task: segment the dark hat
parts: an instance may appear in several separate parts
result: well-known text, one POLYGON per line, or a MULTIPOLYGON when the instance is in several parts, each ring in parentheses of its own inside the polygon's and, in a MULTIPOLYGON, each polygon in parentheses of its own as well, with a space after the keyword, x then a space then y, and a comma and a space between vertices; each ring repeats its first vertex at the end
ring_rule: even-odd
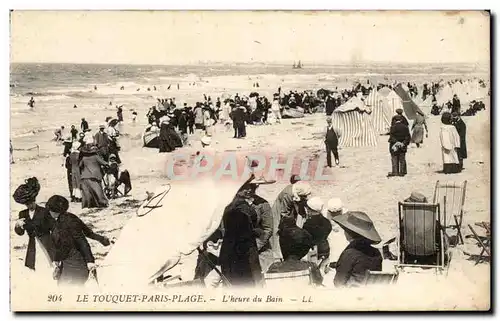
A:
POLYGON ((381 239, 377 231, 376 230, 372 220, 368 216, 365 212, 348 212, 345 214, 336 216, 332 219, 344 229, 351 231, 361 236, 375 244, 380 243, 381 239))
POLYGON ((40 185, 36 177, 31 177, 26 180, 24 184, 20 185, 15 191, 13 195, 14 200, 18 203, 25 205, 29 203, 34 201, 40 190, 40 185))
POLYGON ((309 232, 296 226, 294 218, 288 217, 284 217, 280 223, 279 242, 281 249, 282 255, 285 260, 290 256, 294 256, 298 259, 302 258, 309 252, 310 248, 314 245, 313 242, 312 237, 309 232))
POLYGON ((399 108, 397 110, 396 108, 396 113, 400 115, 404 114, 403 113, 403 109, 399 108))
POLYGON ((61 214, 66 213, 69 207, 69 203, 68 201, 65 197, 58 195, 52 195, 48 200, 46 204, 46 208, 50 211, 55 212, 61 214))
POLYGON ((416 203, 427 203, 427 199, 422 193, 413 191, 410 196, 409 198, 405 199, 405 202, 416 203))

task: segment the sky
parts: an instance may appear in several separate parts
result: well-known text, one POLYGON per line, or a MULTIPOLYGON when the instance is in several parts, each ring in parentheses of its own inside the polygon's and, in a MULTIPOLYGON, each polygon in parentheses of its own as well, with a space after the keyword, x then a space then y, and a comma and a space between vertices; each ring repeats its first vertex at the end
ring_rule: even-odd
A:
POLYGON ((11 62, 64 63, 170 64, 195 64, 202 61, 237 62, 292 63, 300 59, 304 63, 314 64, 380 62, 414 63, 488 63, 490 56, 490 20, 487 14, 480 12, 457 12, 451 13, 432 11, 397 12, 357 12, 319 11, 313 12, 237 11, 12 11, 11 16, 11 62))

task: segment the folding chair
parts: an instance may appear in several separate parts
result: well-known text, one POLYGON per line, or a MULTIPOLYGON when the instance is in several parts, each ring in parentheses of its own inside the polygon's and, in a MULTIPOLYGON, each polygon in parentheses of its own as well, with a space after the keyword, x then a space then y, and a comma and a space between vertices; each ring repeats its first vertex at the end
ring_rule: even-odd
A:
POLYGON ((364 283, 365 285, 386 284, 392 284, 396 283, 399 276, 399 274, 397 270, 394 272, 389 272, 371 271, 367 271, 365 277, 364 283))
POLYGON ((277 287, 283 286, 283 282, 292 282, 298 286, 311 286, 312 282, 311 269, 306 270, 289 272, 275 273, 264 273, 264 277, 266 286, 270 286, 277 287))
POLYGON ((444 234, 439 222, 441 222, 440 208, 439 204, 417 203, 406 203, 398 202, 399 222, 399 228, 400 232, 399 236, 398 267, 405 267, 435 268, 441 272, 445 267, 445 245, 444 234))
POLYGON ((445 235, 447 228, 457 229, 457 233, 456 235, 461 245, 464 243, 461 231, 463 216, 463 209, 465 200, 467 180, 461 183, 451 182, 444 183, 437 180, 434 193, 433 203, 440 205, 441 213, 443 213, 443 217, 444 221, 442 225, 445 230, 445 235))
MULTIPOLYGON (((488 257, 491 257, 490 246, 490 237, 489 232, 486 237, 480 237, 469 223, 469 228, 473 234, 474 237, 482 248, 481 252, 478 257, 476 261, 476 265, 482 261, 485 256, 484 255, 485 251, 487 253, 488 257)), ((487 231, 488 233, 488 229, 485 227, 487 231)))

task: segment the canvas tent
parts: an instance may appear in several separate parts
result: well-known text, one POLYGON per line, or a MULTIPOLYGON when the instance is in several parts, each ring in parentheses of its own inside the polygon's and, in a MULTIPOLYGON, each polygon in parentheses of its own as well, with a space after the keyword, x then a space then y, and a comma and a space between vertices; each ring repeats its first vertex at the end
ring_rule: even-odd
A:
POLYGON ((405 116, 410 120, 414 120, 416 117, 417 112, 423 112, 411 98, 408 93, 402 86, 403 85, 399 84, 394 88, 394 92, 401 98, 403 104, 403 108, 405 116))
POLYGON ((403 109, 403 103, 401 99, 394 91, 387 87, 384 87, 377 91, 373 90, 367 97, 365 101, 365 105, 371 108, 372 114, 372 122, 376 133, 387 133, 389 130, 392 117, 396 114, 395 110, 399 108, 403 109))
POLYGON ((377 146, 377 139, 375 130, 372 123, 371 115, 371 111, 358 97, 354 97, 336 109, 332 114, 332 123, 334 127, 339 135, 339 147, 356 147, 377 146))

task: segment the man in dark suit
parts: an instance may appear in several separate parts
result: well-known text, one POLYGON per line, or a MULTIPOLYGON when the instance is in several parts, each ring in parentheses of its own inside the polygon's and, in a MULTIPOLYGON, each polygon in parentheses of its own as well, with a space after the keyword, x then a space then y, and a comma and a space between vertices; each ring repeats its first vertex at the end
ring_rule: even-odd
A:
POLYGON ((455 127, 459 135, 460 139, 460 147, 457 151, 457 154, 459 159, 460 169, 463 169, 463 159, 467 158, 466 132, 466 124, 461 118, 459 113, 452 113, 452 118, 453 124, 455 127))
POLYGON ((396 119, 391 127, 390 131, 389 146, 391 156, 392 168, 392 172, 388 173, 388 177, 399 176, 405 176, 407 173, 407 166, 405 156, 407 151, 407 147, 411 141, 411 137, 408 126, 400 119, 396 119))
POLYGON ((456 94, 453 96, 452 103, 452 113, 456 113, 460 114, 461 112, 461 103, 457 95, 456 94))
POLYGON ((339 165, 338 142, 338 136, 333 127, 332 123, 332 119, 331 117, 327 117, 327 128, 325 138, 325 142, 327 157, 327 165, 328 167, 332 167, 331 160, 331 153, 333 153, 335 160, 336 165, 339 165))

